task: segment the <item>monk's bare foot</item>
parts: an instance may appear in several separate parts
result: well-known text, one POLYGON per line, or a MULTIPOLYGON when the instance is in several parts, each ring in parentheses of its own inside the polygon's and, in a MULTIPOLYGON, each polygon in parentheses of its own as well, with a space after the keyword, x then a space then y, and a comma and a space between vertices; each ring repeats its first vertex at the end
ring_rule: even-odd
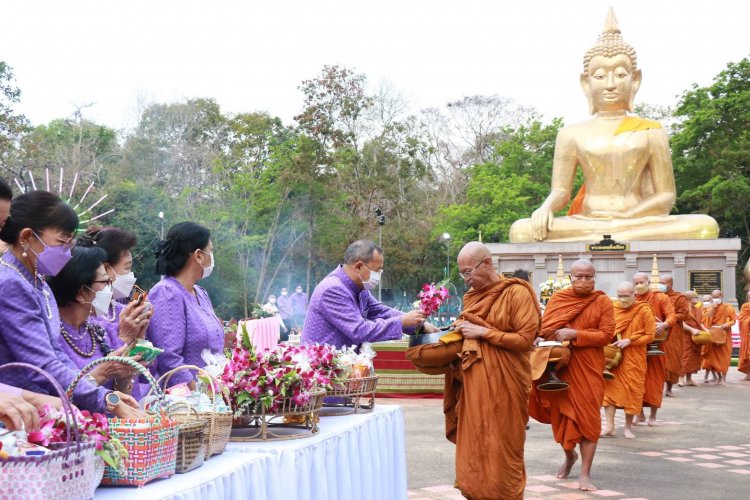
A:
POLYGON ((614 428, 606 427, 602 432, 599 437, 611 437, 615 436, 615 430, 614 428))
POLYGON ((624 431, 624 437, 628 439, 632 439, 636 438, 636 437, 633 432, 629 428, 625 428, 624 431))
POLYGON ((580 478, 579 481, 579 486, 581 491, 595 491, 599 488, 595 487, 589 478, 580 478))
POLYGON ((690 381, 687 381, 686 386, 697 386, 697 384, 695 384, 692 380, 688 380, 690 381))
POLYGON ((556 474, 556 478, 560 479, 564 479, 568 477, 570 473, 573 466, 578 459, 578 455, 573 449, 572 455, 572 459, 566 452, 566 458, 564 463, 558 470, 556 474))
POLYGON ((671 390, 667 390, 665 394, 666 397, 674 397, 674 396, 671 390))
POLYGON ((647 424, 649 426, 658 426, 658 425, 655 418, 649 418, 647 424))
POLYGON ((632 425, 638 425, 643 422, 645 421, 645 417, 641 415, 638 415, 634 416, 632 425))
POLYGON ((749 374, 745 376, 742 380, 745 381, 750 381, 750 374, 749 374))

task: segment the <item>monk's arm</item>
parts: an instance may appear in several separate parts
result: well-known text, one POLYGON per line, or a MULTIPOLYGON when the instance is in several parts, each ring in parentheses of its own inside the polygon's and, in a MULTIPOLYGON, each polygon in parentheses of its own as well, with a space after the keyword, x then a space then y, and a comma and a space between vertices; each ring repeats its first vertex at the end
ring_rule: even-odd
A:
POLYGON ((651 307, 644 307, 638 313, 638 317, 633 321, 637 321, 638 331, 633 333, 629 337, 631 341, 631 346, 637 346, 646 345, 654 340, 655 332, 655 320, 650 308, 651 307))
POLYGON ((676 320, 676 324, 681 324, 688 319, 689 315, 690 307, 689 303, 686 297, 680 296, 676 301, 674 305, 676 320))
POLYGON ((737 315, 735 310, 734 310, 732 306, 728 305, 726 307, 726 320, 724 324, 725 327, 730 328, 735 324, 737 315))
MULTIPOLYGON (((512 308, 511 326, 513 331, 505 332, 498 329, 489 329, 481 339, 487 342, 510 351, 528 351, 531 347, 538 330, 540 319, 536 308, 534 304, 536 300, 525 287, 518 285, 513 285, 506 292, 512 308)), ((491 318, 488 318, 489 322, 492 323, 491 318)))
POLYGON ((628 218, 635 218, 653 215, 669 215, 676 198, 676 189, 668 137, 663 128, 647 130, 649 142, 649 162, 647 167, 650 171, 654 189, 654 193, 642 201, 635 207, 627 211, 628 218))
POLYGON ((610 343, 615 334, 615 327, 614 310, 611 301, 608 297, 603 295, 596 299, 596 303, 588 307, 598 307, 600 310, 600 319, 597 328, 585 329, 577 330, 576 337, 574 341, 574 345, 580 347, 602 347, 610 343))
POLYGON ((665 318, 664 322, 668 324, 670 328, 675 325, 676 319, 675 310, 670 299, 666 295, 662 294, 660 296, 662 300, 661 309, 665 318))

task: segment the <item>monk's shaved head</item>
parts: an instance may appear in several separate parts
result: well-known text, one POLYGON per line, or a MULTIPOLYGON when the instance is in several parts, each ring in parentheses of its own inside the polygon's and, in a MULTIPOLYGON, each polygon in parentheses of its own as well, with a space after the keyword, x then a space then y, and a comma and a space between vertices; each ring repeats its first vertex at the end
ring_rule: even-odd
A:
POLYGON ((703 299, 702 297, 703 302, 711 302, 712 298, 713 297, 709 294, 703 295, 703 299))
POLYGON ((698 295, 695 291, 689 290, 685 292, 684 291, 683 295, 690 300, 695 299, 699 296, 698 295))
POLYGON ((673 286, 673 277, 669 274, 661 274, 659 278, 661 283, 664 284, 669 287, 673 286))
POLYGON ((714 298, 722 298, 723 296, 723 294, 721 290, 717 289, 715 290, 713 290, 711 296, 714 298))
POLYGON ((626 281, 619 284, 617 290, 618 296, 634 295, 635 291, 634 285, 628 281, 626 281))
POLYGON ((474 260, 478 260, 486 258, 491 256, 491 252, 489 248, 484 244, 477 241, 473 241, 468 243, 462 248, 457 257, 457 260, 461 260, 467 258, 474 260))
POLYGON ((589 260, 585 259, 579 259, 571 264, 570 269, 570 273, 573 274, 575 270, 579 270, 592 271, 595 273, 596 271, 593 264, 589 260))

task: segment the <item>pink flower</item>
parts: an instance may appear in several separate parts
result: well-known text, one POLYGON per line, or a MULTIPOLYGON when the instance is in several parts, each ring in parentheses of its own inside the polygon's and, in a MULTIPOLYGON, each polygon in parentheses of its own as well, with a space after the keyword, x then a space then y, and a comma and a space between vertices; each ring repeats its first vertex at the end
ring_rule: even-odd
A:
POLYGON ((64 442, 63 435, 65 429, 55 428, 56 420, 46 420, 41 425, 38 431, 29 432, 27 438, 29 442, 41 445, 46 446, 53 442, 64 442))

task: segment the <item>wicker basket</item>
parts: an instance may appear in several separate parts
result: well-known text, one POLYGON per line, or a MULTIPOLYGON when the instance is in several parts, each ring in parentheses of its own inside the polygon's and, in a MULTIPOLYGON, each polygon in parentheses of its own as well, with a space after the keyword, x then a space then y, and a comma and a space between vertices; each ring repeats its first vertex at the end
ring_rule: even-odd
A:
POLYGON ((373 411, 375 404, 375 396, 378 380, 378 376, 374 375, 368 377, 348 379, 342 383, 336 385, 331 389, 326 392, 326 396, 321 413, 321 416, 332 416, 345 415, 355 413, 367 413, 373 411))
POLYGON ((313 391, 307 404, 297 405, 291 397, 284 398, 279 409, 272 413, 268 413, 261 403, 250 409, 246 409, 244 413, 235 416, 233 430, 229 441, 263 441, 296 439, 310 436, 318 433, 317 416, 323 404, 323 400, 326 394, 324 390, 313 391))
POLYGON ((163 411, 165 404, 164 394, 148 370, 138 363, 129 358, 114 356, 110 356, 94 360, 84 367, 67 389, 68 395, 72 394, 76 386, 84 376, 97 366, 109 362, 116 362, 124 364, 134 369, 148 380, 157 397, 157 403, 148 418, 132 419, 108 418, 110 431, 123 445, 130 455, 124 461, 123 470, 118 470, 106 465, 102 484, 133 485, 142 486, 154 479, 170 477, 175 474, 178 427, 163 411))
MULTIPOLYGON (((206 422, 206 431, 205 435, 206 443, 206 458, 223 453, 228 442, 232 428, 233 416, 231 411, 222 412, 218 411, 197 411, 198 415, 206 422)), ((210 387, 212 403, 215 405, 217 401, 217 397, 223 397, 220 390, 218 396, 214 387, 222 385, 217 379, 209 374, 203 369, 194 365, 184 365, 171 370, 165 373, 159 378, 158 383, 161 387, 166 387, 173 374, 179 371, 186 370, 194 370, 199 372, 211 381, 210 387)), ((170 414, 171 418, 178 422, 189 421, 193 419, 192 415, 187 410, 170 414)), ((231 408, 231 404, 225 400, 227 406, 231 408)))
MULTIPOLYGON (((185 473, 195 469, 203 465, 206 453, 206 440, 205 435, 207 423, 198 414, 194 409, 190 408, 188 410, 192 410, 192 420, 185 420, 178 425, 179 429, 177 450, 176 473, 185 473)), ((173 414, 172 411, 177 407, 170 407, 170 418, 173 414)), ((186 404, 179 404, 175 406, 189 406, 186 404)))
POLYGON ((52 386, 61 398, 66 422, 67 442, 59 444, 57 449, 42 456, 9 457, 0 461, 0 490, 3 498, 29 498, 51 500, 62 498, 76 499, 83 498, 92 498, 101 479, 95 472, 95 442, 81 442, 77 424, 69 399, 58 382, 41 369, 24 363, 9 363, 1 366, 0 370, 19 369, 31 370, 43 376, 52 386))

